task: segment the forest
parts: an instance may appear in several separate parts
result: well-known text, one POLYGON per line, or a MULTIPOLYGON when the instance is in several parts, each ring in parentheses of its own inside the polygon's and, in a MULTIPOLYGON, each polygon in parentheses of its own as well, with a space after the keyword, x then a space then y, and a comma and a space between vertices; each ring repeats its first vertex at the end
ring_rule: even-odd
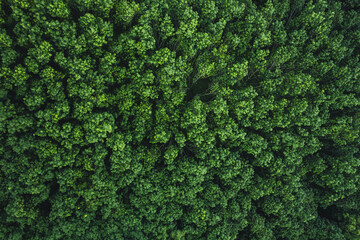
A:
POLYGON ((360 0, 0 0, 0 239, 11 240, 243 240, 360 240, 360 0))

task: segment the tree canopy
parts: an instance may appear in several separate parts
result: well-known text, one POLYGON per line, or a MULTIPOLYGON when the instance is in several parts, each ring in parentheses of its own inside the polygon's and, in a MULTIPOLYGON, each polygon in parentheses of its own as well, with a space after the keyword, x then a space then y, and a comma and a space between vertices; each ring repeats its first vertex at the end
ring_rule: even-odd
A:
POLYGON ((354 0, 56 0, 0 0, 0 239, 117 239, 221 239, 228 240, 317 239, 360 239, 360 1, 354 0))

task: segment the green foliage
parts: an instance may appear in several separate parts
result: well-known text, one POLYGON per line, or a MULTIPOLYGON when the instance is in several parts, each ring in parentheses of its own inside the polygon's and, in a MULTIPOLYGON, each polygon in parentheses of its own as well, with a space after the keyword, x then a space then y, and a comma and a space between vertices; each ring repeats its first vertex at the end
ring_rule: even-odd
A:
POLYGON ((244 0, 146 0, 142 1, 120 0, 0 0, 0 239, 292 239, 360 239, 360 176, 360 83, 360 26, 359 1, 318 0, 314 1, 244 0))

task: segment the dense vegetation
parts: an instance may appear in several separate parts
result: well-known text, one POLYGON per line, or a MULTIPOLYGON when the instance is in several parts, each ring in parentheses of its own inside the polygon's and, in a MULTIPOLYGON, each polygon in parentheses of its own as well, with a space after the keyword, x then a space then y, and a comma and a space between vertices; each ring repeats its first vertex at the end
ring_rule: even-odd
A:
POLYGON ((145 0, 0 0, 0 239, 178 239, 317 239, 360 239, 360 107, 360 0, 318 0, 145 0))

